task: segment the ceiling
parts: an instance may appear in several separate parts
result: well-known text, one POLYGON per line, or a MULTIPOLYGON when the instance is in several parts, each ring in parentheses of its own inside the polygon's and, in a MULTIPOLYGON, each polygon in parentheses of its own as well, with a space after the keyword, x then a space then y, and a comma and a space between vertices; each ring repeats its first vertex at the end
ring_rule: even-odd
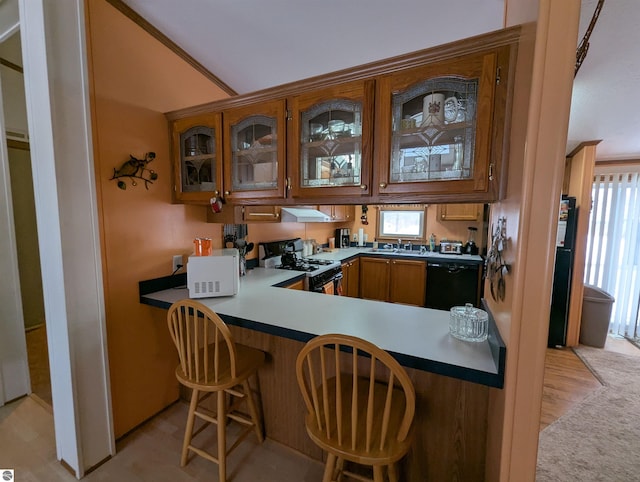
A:
MULTIPOLYGON (((130 7, 239 94, 250 92, 434 46, 501 28, 504 14, 504 0, 369 0, 337 0, 311 1, 271 0, 268 4, 260 0, 240 0, 233 2, 218 0, 122 0, 130 7)), ((596 149, 597 160, 640 159, 640 96, 636 92, 640 84, 640 63, 633 52, 640 41, 640 13, 635 0, 606 0, 590 40, 589 52, 575 79, 568 134, 567 154, 582 142, 601 140, 596 149)), ((584 35, 598 0, 583 0, 578 43, 584 35)), ((0 53, 15 63, 22 63, 4 47, 0 53)))
MULTIPOLYGON (((220 0, 125 0, 123 1, 238 93, 245 93, 422 49, 501 28, 504 14, 504 0, 401 0, 305 1, 273 0, 267 4, 259 0, 224 1, 220 0)), ((640 96, 634 94, 640 75, 640 62, 636 62, 633 47, 640 44, 640 13, 635 0, 607 0, 592 35, 589 52, 575 80, 568 138, 567 154, 582 142, 600 140, 597 150, 598 160, 640 158, 640 96)), ((598 0, 583 0, 579 41, 584 35, 598 0)))

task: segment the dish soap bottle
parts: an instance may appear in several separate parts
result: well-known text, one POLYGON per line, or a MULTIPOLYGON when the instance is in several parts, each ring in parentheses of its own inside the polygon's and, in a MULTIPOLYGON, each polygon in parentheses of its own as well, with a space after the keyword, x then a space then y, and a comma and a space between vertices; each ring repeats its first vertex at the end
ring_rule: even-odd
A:
POLYGON ((435 248, 436 240, 435 234, 432 233, 429 239, 430 249, 431 252, 435 252, 435 248))

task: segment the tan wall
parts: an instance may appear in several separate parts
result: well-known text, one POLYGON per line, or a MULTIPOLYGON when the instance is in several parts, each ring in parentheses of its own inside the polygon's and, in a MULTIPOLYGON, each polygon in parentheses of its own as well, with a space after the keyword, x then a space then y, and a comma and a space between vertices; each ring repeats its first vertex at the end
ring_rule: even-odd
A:
POLYGON ((168 128, 163 112, 200 103, 216 100, 225 96, 218 88, 103 0, 88 0, 87 5, 89 48, 92 77, 92 106, 95 164, 100 213, 108 347, 115 434, 121 436, 177 398, 178 392, 173 371, 176 363, 162 311, 139 304, 138 281, 171 274, 171 255, 190 249, 193 235, 211 234, 214 226, 206 225, 204 208, 171 204, 171 170, 168 128), (142 157, 148 151, 156 152, 157 158, 148 166, 158 172, 158 180, 146 190, 142 182, 134 188, 128 181, 126 190, 120 190, 111 178, 114 170, 132 155, 142 157))
MULTIPOLYGON (((507 361, 504 390, 491 390, 490 399, 486 481, 534 481, 535 475, 541 400, 548 329, 558 205, 561 192, 580 5, 579 0, 560 2, 540 0, 537 24, 526 25, 524 40, 520 47, 517 67, 509 161, 508 192, 505 200, 492 206, 490 222, 495 223, 500 216, 507 219, 507 247, 504 260, 513 266, 506 280, 506 297, 504 301, 488 301, 507 346, 507 361)), ((510 2, 514 15, 519 5, 523 11, 531 7, 529 1, 510 2)))

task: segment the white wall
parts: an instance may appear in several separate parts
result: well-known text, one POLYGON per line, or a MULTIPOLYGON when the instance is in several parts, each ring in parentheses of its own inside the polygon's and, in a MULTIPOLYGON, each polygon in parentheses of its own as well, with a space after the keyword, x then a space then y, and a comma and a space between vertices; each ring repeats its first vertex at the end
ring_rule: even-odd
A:
POLYGON ((115 452, 111 412, 104 306, 93 158, 84 26, 84 4, 82 0, 19 0, 26 94, 37 222, 50 362, 57 456, 75 470, 77 477, 82 477, 87 470, 115 452))

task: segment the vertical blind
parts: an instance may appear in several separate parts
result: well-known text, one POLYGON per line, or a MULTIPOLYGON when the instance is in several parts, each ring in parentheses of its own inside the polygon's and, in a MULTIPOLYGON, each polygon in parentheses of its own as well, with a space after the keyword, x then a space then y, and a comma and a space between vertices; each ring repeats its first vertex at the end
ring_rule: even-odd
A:
POLYGON ((594 180, 592 196, 593 203, 590 215, 590 220, 585 271, 585 283, 599 287, 614 297, 609 332, 625 336, 634 337, 640 336, 640 330, 638 326, 638 313, 640 294, 639 264, 640 258, 640 172, 597 172, 594 180))

